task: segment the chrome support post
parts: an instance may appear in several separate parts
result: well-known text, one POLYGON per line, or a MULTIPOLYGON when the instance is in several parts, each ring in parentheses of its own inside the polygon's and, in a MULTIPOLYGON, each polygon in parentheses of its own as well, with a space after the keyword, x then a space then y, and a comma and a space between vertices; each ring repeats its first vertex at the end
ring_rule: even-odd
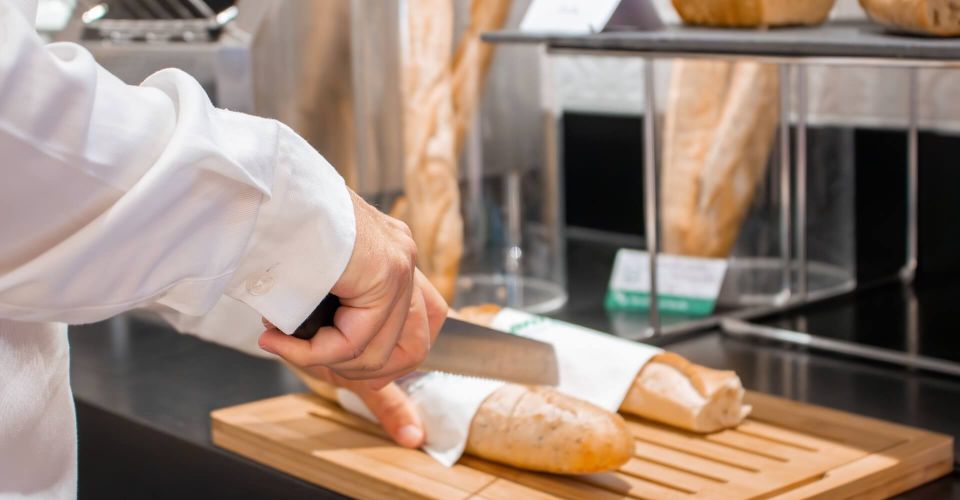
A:
POLYGON ((645 57, 643 61, 644 95, 644 141, 643 146, 644 166, 645 236, 649 255, 650 297, 649 312, 650 328, 653 336, 658 336, 661 332, 658 306, 657 255, 659 250, 658 227, 659 223, 658 208, 658 190, 656 128, 655 73, 654 69, 655 59, 645 57))
POLYGON ((908 133, 906 215, 907 234, 906 257, 905 263, 900 273, 901 280, 906 283, 912 282, 915 276, 918 264, 918 175, 919 147, 917 78, 918 74, 917 68, 909 68, 908 86, 908 133))
POLYGON ((796 216, 797 294, 801 300, 806 300, 808 292, 807 232, 807 111, 807 77, 805 65, 799 63, 796 67, 796 100, 797 116, 796 131, 796 216))
POLYGON ((777 304, 784 304, 790 300, 792 293, 792 235, 791 157, 790 136, 791 84, 790 86, 791 66, 782 63, 779 67, 780 95, 779 154, 779 170, 780 226, 780 247, 782 262, 782 286, 780 295, 777 299, 777 304))

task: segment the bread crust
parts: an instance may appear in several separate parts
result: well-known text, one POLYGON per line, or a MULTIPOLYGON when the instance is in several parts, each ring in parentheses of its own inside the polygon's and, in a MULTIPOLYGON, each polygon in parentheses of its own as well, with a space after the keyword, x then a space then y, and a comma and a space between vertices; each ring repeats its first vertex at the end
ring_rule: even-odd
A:
POLYGON ((819 24, 825 21, 836 0, 673 0, 673 4, 682 19, 688 24, 727 27, 754 27, 819 24))
POLYGON ((712 257, 726 257, 730 254, 759 184, 765 175, 779 117, 779 74, 776 65, 749 62, 739 62, 734 65, 727 94, 713 140, 708 149, 696 185, 687 189, 696 190, 697 204, 691 226, 681 252, 685 255, 712 257))
POLYGON ((960 1, 956 0, 859 0, 860 4, 872 19, 887 26, 912 33, 949 37, 954 36, 960 36, 960 1))
POLYGON ((733 65, 725 61, 679 59, 673 62, 664 125, 663 154, 663 166, 661 174, 661 192, 663 248, 666 253, 686 255, 689 251, 686 246, 695 222, 698 203, 698 187, 707 154, 716 135, 718 125, 723 111, 733 65))
POLYGON ((665 352, 654 357, 641 370, 620 407, 620 411, 650 419, 698 433, 710 433, 737 426, 750 413, 750 407, 743 404, 744 390, 738 376, 733 371, 715 370, 694 364, 677 354, 665 352))
POLYGON ((453 47, 453 5, 447 0, 409 0, 407 38, 402 47, 402 93, 404 105, 404 187, 408 204, 405 222, 409 225, 418 248, 418 267, 449 302, 453 298, 456 278, 463 250, 463 224, 461 215, 457 164, 455 155, 454 118, 451 62, 453 47))
POLYGON ((471 424, 466 450, 468 454, 526 469, 553 473, 578 474, 615 470, 629 460, 633 453, 633 439, 622 417, 586 402, 544 387, 530 387, 507 384, 490 395, 481 405, 471 424))

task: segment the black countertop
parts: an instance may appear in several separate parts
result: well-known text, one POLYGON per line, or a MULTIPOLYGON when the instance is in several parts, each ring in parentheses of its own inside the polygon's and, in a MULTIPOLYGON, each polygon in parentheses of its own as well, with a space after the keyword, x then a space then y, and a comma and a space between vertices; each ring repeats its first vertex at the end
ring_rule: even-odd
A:
MULTIPOLYGON (((71 329, 72 375, 80 432, 80 498, 102 498, 121 494, 136 497, 208 496, 218 498, 316 498, 335 494, 216 448, 210 443, 210 410, 300 390, 304 387, 276 362, 253 357, 177 333, 158 323, 130 315, 71 329)), ((736 370, 748 389, 960 436, 960 380, 779 345, 732 339, 714 331, 670 340, 668 348, 700 364, 736 370)), ((960 317, 960 310, 952 305, 960 295, 960 286, 920 286, 912 294, 898 286, 888 286, 767 320, 770 324, 815 327, 819 333, 895 347, 908 335, 912 317, 919 330, 910 333, 929 349, 953 358, 960 338, 950 330, 960 317)), ((580 265, 569 279, 584 286, 572 287, 571 303, 558 316, 600 328, 610 328, 615 320, 603 314, 600 297, 613 254, 591 252, 596 265, 580 265)), ((955 474, 909 493, 905 498, 960 498, 960 475, 955 474)), ((569 250, 573 261, 581 250, 575 242, 569 250)))
POLYGON ((772 28, 767 30, 716 28, 675 25, 652 31, 615 31, 585 35, 573 35, 508 31, 485 33, 482 38, 488 42, 545 44, 552 48, 585 51, 627 51, 654 54, 724 54, 742 56, 777 57, 856 58, 914 60, 931 60, 955 62, 960 60, 960 40, 899 34, 890 31, 878 24, 865 21, 827 22, 821 26, 772 28))

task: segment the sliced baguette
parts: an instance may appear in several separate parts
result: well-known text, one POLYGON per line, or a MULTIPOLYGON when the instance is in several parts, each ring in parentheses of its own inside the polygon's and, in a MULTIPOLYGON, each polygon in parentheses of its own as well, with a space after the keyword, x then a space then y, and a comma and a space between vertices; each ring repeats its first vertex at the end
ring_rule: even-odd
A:
MULTIPOLYGON (((583 474, 616 470, 633 456, 633 438, 622 417, 583 401, 546 388, 507 384, 491 394, 480 406, 471 423, 465 452, 473 456, 524 469, 561 474, 583 474)), ((333 386, 294 367, 287 365, 316 395, 328 400, 337 401, 336 390, 333 386)))
POLYGON ((860 4, 872 19, 884 25, 908 32, 930 35, 943 36, 960 36, 960 0, 859 0, 860 4))
POLYGON ((825 21, 836 0, 673 0, 673 4, 682 19, 687 23, 697 25, 731 27, 754 27, 796 25, 815 25, 825 21))
MULTIPOLYGON (((639 373, 618 411, 699 433, 708 433, 734 427, 743 421, 752 409, 743 403, 745 392, 739 377, 732 371, 715 370, 694 364, 674 353, 664 352, 651 359, 639 373)), ((462 319, 489 326, 499 306, 484 305, 462 308, 457 315, 462 319)))

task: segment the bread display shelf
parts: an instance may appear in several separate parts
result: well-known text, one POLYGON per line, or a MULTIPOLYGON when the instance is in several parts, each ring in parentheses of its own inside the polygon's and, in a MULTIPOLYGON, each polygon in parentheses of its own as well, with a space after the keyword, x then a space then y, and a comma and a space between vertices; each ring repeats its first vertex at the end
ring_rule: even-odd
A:
POLYGON ((613 32, 576 36, 525 33, 514 31, 503 31, 484 34, 483 39, 487 42, 545 44, 551 48, 584 51, 623 51, 664 55, 695 54, 766 57, 774 58, 871 59, 882 59, 897 62, 960 64, 960 40, 911 36, 892 33, 878 23, 859 22, 830 22, 819 26, 774 28, 766 30, 671 26, 659 31, 613 32))
POLYGON ((359 418, 318 397, 302 394, 282 396, 214 411, 211 415, 214 444, 317 485, 358 498, 634 498, 681 499, 704 498, 845 498, 853 496, 880 498, 899 493, 949 473, 953 463, 952 438, 922 430, 751 392, 747 399, 755 410, 737 429, 702 436, 628 417, 628 424, 636 439, 633 459, 615 473, 580 476, 560 476, 522 471, 466 456, 452 468, 443 467, 421 452, 393 446, 377 426, 359 418))

